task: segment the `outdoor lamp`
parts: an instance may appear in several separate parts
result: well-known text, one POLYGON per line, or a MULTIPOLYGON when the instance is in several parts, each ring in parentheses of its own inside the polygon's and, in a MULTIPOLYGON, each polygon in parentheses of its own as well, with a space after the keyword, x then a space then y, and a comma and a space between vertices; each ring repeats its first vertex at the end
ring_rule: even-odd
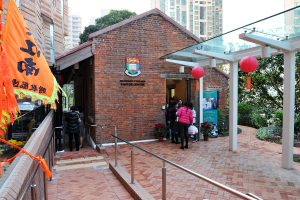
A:
POLYGON ((179 69, 179 73, 184 73, 184 66, 180 66, 179 69))

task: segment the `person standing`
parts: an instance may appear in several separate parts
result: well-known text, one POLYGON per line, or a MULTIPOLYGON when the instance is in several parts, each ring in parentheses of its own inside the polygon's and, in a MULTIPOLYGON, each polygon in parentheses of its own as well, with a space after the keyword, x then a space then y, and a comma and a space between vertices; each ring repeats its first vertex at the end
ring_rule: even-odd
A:
POLYGON ((178 101, 179 103, 178 108, 179 110, 182 106, 183 108, 183 103, 182 99, 178 99, 180 100, 178 101))
POLYGON ((171 143, 174 143, 179 144, 178 138, 178 134, 179 130, 177 116, 176 114, 178 110, 178 102, 176 101, 174 101, 171 109, 171 121, 170 125, 172 130, 172 139, 171 143), (174 139, 176 139, 176 143, 175 141, 174 139))
POLYGON ((83 142, 84 126, 84 119, 83 108, 81 106, 77 106, 77 108, 79 112, 79 116, 80 120, 79 124, 80 134, 79 133, 80 144, 79 148, 82 148, 83 146, 83 142))
POLYGON ((167 124, 169 128, 169 132, 166 137, 166 138, 170 138, 168 137, 171 136, 171 131, 172 133, 171 128, 171 124, 170 126, 171 118, 171 111, 173 104, 173 102, 169 102, 169 105, 167 109, 166 110, 166 114, 165 112, 167 124))
POLYGON ((78 118, 79 120, 79 115, 77 111, 78 111, 76 107, 77 106, 72 106, 69 112, 67 113, 66 120, 67 123, 66 132, 69 136, 69 147, 71 152, 73 149, 73 136, 75 139, 76 147, 76 151, 79 151, 79 136, 80 132, 78 118))
MULTIPOLYGON (((190 109, 192 110, 193 114, 193 120, 192 124, 193 126, 196 122, 196 111, 195 110, 192 102, 190 102, 190 109)), ((197 142, 198 141, 197 138, 197 134, 194 135, 194 139, 193 143, 197 142)))
POLYGON ((178 110, 177 115, 179 118, 179 127, 181 138, 181 149, 187 148, 188 150, 188 129, 190 124, 192 124, 193 120, 193 114, 192 110, 189 107, 190 103, 188 102, 186 102, 183 107, 178 110), (184 141, 184 137, 186 140, 186 144, 187 145, 183 146, 184 141))

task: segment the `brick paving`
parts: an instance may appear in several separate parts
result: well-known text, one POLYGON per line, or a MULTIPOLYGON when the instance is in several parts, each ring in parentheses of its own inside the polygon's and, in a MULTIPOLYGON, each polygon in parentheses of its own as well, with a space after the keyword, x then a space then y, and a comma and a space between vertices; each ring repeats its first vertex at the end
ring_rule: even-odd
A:
MULTIPOLYGON (((264 199, 271 200, 289 199, 290 200, 300 200, 300 163, 294 163, 294 169, 288 170, 281 168, 281 145, 266 142, 256 139, 254 134, 255 130, 254 128, 239 126, 244 131, 238 137, 238 151, 234 152, 228 151, 229 137, 211 138, 208 142, 201 141, 189 144, 189 149, 181 150, 178 145, 172 144, 168 141, 161 142, 139 143, 137 145, 174 162, 237 190, 244 193, 250 192, 264 199)), ((55 172, 54 181, 50 182, 49 187, 49 199, 122 199, 131 198, 128 193, 109 170, 106 166, 98 169, 90 168, 55 172)), ((233 200, 239 198, 166 163, 167 171, 167 199, 196 199, 200 200, 205 199, 228 199, 233 200)), ((163 163, 158 159, 135 148, 135 178, 155 199, 161 199, 161 170, 163 163)), ((57 159, 70 159, 70 155, 74 158, 96 156, 100 155, 97 151, 90 148, 85 148, 77 152, 69 152, 58 154, 57 159)), ((130 155, 131 147, 128 145, 122 145, 118 147, 118 158, 121 165, 130 173, 130 155)), ((114 161, 114 149, 111 145, 107 150, 109 156, 102 154, 104 161, 109 162, 114 161)), ((294 154, 300 154, 300 148, 294 148, 294 154)))
POLYGON ((103 156, 103 160, 91 160, 72 163, 62 164, 55 165, 60 166, 81 164, 85 164, 95 162, 103 161, 107 163, 107 165, 103 166, 91 167, 78 169, 58 171, 54 169, 53 174, 53 181, 48 182, 48 196, 50 200, 95 200, 104 199, 102 200, 119 199, 121 200, 126 199, 133 199, 131 196, 121 184, 108 167, 108 164, 108 163, 112 161, 110 157, 105 154, 101 154, 97 152, 97 151, 90 147, 85 147, 79 151, 73 151, 71 152, 67 151, 63 153, 57 153, 55 159, 55 164, 59 160, 65 160, 92 157, 98 156, 103 156))

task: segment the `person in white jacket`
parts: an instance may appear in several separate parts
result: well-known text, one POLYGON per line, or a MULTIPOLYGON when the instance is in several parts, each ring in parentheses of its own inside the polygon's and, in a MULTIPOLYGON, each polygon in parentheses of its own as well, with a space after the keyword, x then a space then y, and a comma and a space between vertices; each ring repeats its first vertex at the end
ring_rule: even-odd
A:
MULTIPOLYGON (((196 112, 194 108, 192 103, 190 101, 190 109, 192 110, 193 114, 193 126, 196 122, 196 112)), ((197 138, 197 134, 194 135, 194 139, 193 143, 197 142, 198 141, 197 138)))

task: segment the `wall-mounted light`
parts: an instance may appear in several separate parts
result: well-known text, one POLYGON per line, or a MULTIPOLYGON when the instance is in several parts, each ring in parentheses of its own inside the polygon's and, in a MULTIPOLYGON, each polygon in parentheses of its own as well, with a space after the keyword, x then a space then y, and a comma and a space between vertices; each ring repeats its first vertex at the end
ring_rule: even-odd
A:
POLYGON ((184 73, 184 66, 180 66, 179 69, 179 73, 184 73))
POLYGON ((214 58, 210 58, 210 67, 216 67, 216 59, 214 58))

